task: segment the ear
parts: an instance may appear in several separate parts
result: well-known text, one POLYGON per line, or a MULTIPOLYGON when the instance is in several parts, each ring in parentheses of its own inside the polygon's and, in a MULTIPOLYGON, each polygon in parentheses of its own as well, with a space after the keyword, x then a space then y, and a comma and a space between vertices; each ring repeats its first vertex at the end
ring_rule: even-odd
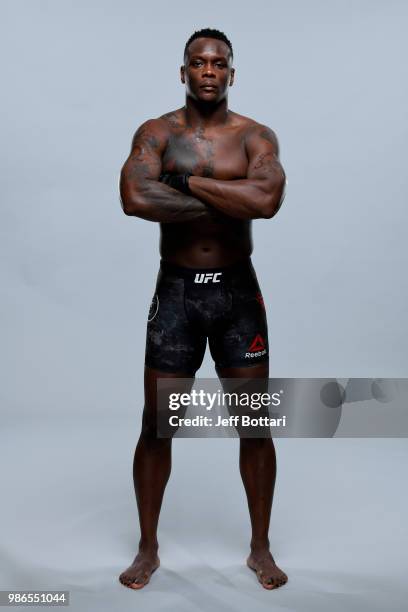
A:
POLYGON ((185 67, 183 64, 180 68, 180 75, 181 81, 184 85, 185 83, 185 67))
POLYGON ((230 78, 229 85, 232 86, 234 82, 235 70, 233 67, 231 70, 231 74, 230 78))

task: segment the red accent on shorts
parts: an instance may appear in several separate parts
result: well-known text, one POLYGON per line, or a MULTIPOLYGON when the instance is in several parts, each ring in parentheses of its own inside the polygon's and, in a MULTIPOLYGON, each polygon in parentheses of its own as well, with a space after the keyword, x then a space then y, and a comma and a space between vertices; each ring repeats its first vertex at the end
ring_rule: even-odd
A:
POLYGON ((265 349, 265 344, 263 339, 261 335, 257 334, 248 349, 249 352, 254 352, 261 351, 265 349))
POLYGON ((261 306, 265 309, 265 306, 262 294, 261 293, 257 293, 256 295, 256 299, 261 306))

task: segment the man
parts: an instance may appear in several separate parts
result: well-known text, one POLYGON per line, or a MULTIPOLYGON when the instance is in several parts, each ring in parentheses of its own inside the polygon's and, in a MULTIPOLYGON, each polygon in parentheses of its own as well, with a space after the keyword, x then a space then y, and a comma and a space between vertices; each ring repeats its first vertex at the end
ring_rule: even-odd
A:
MULTIPOLYGON (((134 136, 130 154, 122 169, 120 181, 121 202, 125 214, 160 223, 161 233, 160 251, 162 260, 156 289, 148 317, 145 368, 145 403, 141 435, 136 448, 134 462, 134 481, 141 532, 138 554, 130 567, 120 575, 121 584, 136 589, 145 586, 159 565, 157 527, 164 490, 171 471, 171 438, 158 438, 156 430, 157 403, 156 380, 165 377, 193 378, 203 359, 207 338, 219 378, 269 378, 267 326, 264 305, 250 257, 252 250, 251 219, 270 219, 276 214, 283 200, 286 178, 280 163, 277 138, 271 129, 228 109, 228 90, 234 79, 232 44, 222 32, 212 29, 204 29, 192 34, 186 45, 180 79, 186 87, 186 102, 184 107, 143 123, 134 136)), ((270 436, 266 438, 240 438, 240 470, 247 496, 252 529, 251 551, 246 564, 256 572, 261 585, 270 590, 287 582, 287 575, 277 567, 270 552, 268 534, 276 471, 275 449, 270 436)))

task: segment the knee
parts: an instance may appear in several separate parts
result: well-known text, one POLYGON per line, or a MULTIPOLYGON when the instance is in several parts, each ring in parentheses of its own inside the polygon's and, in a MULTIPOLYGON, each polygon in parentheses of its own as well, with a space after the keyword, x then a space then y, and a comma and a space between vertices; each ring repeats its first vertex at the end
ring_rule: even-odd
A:
POLYGON ((158 438, 157 433, 157 420, 156 415, 151 413, 145 408, 143 412, 142 418, 141 437, 146 440, 153 440, 158 438))
POLYGON ((161 427, 160 430, 160 437, 159 435, 157 419, 155 414, 153 415, 145 409, 143 413, 141 431, 140 436, 140 440, 143 442, 152 444, 156 447, 165 447, 171 443, 171 435, 165 428, 161 427))

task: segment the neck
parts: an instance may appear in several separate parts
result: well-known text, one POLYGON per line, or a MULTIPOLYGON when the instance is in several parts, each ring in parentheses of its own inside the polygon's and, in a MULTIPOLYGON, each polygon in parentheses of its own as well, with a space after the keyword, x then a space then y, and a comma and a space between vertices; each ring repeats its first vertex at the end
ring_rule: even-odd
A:
POLYGON ((204 103, 196 100, 186 95, 186 102, 184 107, 187 124, 194 128, 200 126, 207 127, 221 125, 226 123, 229 114, 228 107, 228 102, 227 98, 222 99, 219 103, 204 103))

